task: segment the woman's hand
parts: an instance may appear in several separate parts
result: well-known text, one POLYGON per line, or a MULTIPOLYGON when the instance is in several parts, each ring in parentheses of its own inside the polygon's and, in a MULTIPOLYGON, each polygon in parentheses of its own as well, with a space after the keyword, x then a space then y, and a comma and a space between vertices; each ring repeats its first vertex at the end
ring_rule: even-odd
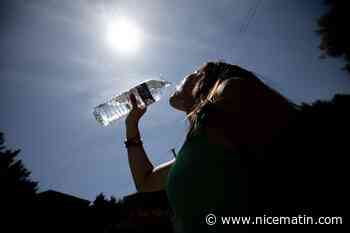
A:
POLYGON ((137 105, 137 101, 135 96, 132 92, 129 97, 130 100, 132 105, 132 108, 127 117, 125 121, 127 125, 132 124, 138 124, 138 123, 140 119, 144 114, 147 110, 147 106, 146 106, 143 108, 138 107, 137 105))

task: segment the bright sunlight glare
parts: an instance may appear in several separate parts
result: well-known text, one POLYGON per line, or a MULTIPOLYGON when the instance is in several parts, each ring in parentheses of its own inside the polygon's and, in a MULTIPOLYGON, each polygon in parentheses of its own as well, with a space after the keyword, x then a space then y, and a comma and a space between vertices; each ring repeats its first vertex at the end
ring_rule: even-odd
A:
POLYGON ((119 18, 109 22, 107 25, 107 42, 111 48, 123 53, 131 53, 135 52, 141 48, 142 35, 140 29, 132 22, 126 18, 119 18))

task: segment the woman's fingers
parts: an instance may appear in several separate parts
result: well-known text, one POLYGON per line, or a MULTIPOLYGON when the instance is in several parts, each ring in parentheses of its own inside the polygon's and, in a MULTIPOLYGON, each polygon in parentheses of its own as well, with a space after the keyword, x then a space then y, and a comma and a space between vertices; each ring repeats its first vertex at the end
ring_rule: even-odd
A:
POLYGON ((146 111, 146 105, 144 108, 140 108, 137 104, 137 100, 135 94, 131 93, 130 92, 129 98, 132 105, 132 108, 128 115, 126 119, 126 121, 129 125, 129 123, 134 123, 139 121, 142 116, 143 116, 146 111))
POLYGON ((132 92, 129 97, 133 108, 136 109, 137 107, 137 101, 135 96, 132 92))
POLYGON ((138 106, 138 102, 136 98, 135 94, 131 93, 129 97, 132 105, 132 109, 137 110, 143 110, 147 107, 145 105, 144 107, 138 106))

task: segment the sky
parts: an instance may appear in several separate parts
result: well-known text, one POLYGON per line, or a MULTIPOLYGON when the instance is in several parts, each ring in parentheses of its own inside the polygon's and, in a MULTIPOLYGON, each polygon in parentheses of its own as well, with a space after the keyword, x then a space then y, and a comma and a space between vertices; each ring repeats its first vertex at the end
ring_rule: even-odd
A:
MULTIPOLYGON (((162 1, 158 0, 142 1, 129 0, 125 1, 70 1, 38 0, 26 1, 15 0, 0 2, 0 131, 5 133, 8 147, 22 150, 18 157, 32 173, 32 179, 39 182, 40 191, 51 189, 84 198, 92 201, 101 191, 107 196, 121 197, 136 191, 132 178, 124 145, 125 133, 124 117, 111 126, 103 127, 96 122, 92 113, 95 106, 104 102, 112 96, 130 88, 149 78, 162 78, 177 84, 187 75, 208 61, 221 59, 229 63, 236 64, 259 74, 262 81, 281 92, 285 96, 296 103, 310 103, 318 99, 329 100, 337 93, 350 94, 350 76, 341 69, 344 64, 340 59, 320 59, 320 38, 317 34, 317 20, 327 9, 322 0, 297 0, 289 1, 267 0, 192 0, 162 1), (107 26, 121 16, 127 18, 137 25, 142 36, 141 45, 137 51, 125 53, 116 50, 106 42, 107 26)), ((140 122, 140 130, 146 152, 154 167, 172 159, 171 148, 180 149, 183 143, 188 124, 184 119, 185 115, 170 106, 168 102, 169 95, 174 91, 174 85, 166 90, 161 100, 149 106, 146 113, 140 122)))

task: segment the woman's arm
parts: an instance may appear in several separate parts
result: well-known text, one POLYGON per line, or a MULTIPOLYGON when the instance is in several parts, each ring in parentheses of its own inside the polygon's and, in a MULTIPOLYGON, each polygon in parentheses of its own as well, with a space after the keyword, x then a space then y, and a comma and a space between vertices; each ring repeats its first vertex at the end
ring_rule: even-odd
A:
POLYGON ((164 163, 153 169, 151 173, 148 174, 145 178, 142 189, 145 192, 152 192, 161 190, 165 189, 167 177, 168 177, 169 173, 171 167, 175 161, 175 157, 174 159, 168 161, 164 163))
MULTIPOLYGON (((158 191, 164 189, 167 177, 170 169, 172 165, 175 161, 175 159, 169 161, 162 164, 155 168, 154 168, 147 155, 142 145, 138 146, 132 146, 127 149, 128 153, 128 158, 130 167, 134 181, 138 192, 149 192, 158 191)), ((137 124, 127 124, 127 138, 131 138, 135 136, 139 135, 139 130, 137 124)))
MULTIPOLYGON (((143 185, 147 175, 153 170, 153 166, 149 159, 148 158, 142 144, 137 146, 132 146, 128 148, 127 147, 128 159, 130 168, 132 175, 137 191, 143 191, 143 185)), ((126 138, 129 139, 141 134, 139 132, 138 122, 134 122, 136 123, 127 123, 126 126, 126 138)))
MULTIPOLYGON (((148 158, 142 144, 141 145, 128 147, 127 151, 129 164, 134 182, 136 187, 137 191, 142 192, 150 192, 159 190, 164 189, 167 176, 170 168, 174 160, 169 161, 161 165, 154 169, 153 165, 148 158)), ((142 109, 137 106, 135 96, 130 94, 130 99, 133 107, 126 119, 126 138, 130 139, 141 135, 140 134, 138 124, 141 117, 146 112, 146 108, 142 109)))

